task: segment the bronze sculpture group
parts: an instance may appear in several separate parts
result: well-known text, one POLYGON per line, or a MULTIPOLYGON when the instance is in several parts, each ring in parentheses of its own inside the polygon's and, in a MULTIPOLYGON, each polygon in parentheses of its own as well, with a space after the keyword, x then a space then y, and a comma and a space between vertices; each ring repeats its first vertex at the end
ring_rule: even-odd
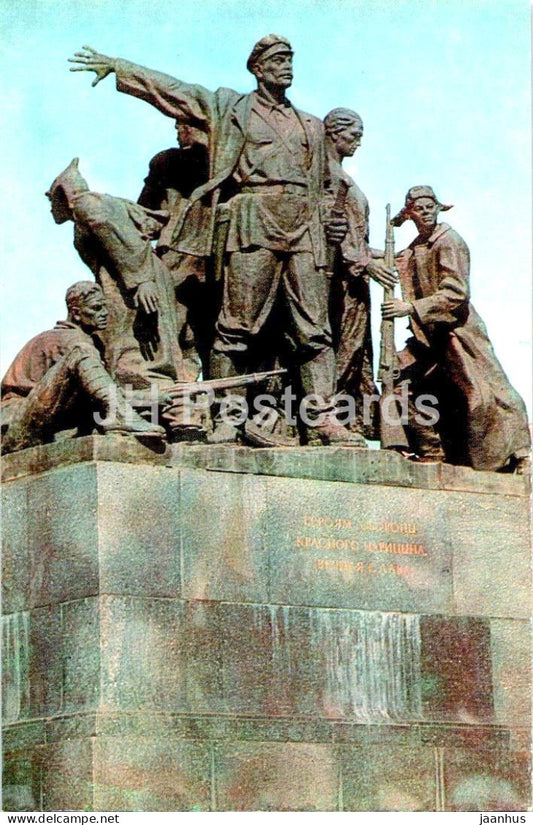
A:
POLYGON ((256 90, 245 95, 223 87, 215 92, 85 47, 72 58, 73 71, 94 71, 96 84, 114 72, 118 90, 145 100, 176 121, 179 145, 153 157, 138 203, 92 192, 79 171, 77 158, 56 178, 48 193, 55 222, 73 221, 76 248, 97 282, 76 283, 67 294, 68 321, 32 340, 16 358, 2 384, 4 450, 11 451, 52 440, 60 429, 76 426, 80 433, 117 431, 151 438, 265 445, 300 444, 366 448, 365 438, 376 439, 384 412, 373 377, 369 277, 386 288, 382 323, 391 328, 394 317, 408 316, 412 335, 402 353, 394 354, 394 381, 387 384, 390 395, 407 392, 407 415, 393 397, 394 437, 381 443, 415 460, 461 464, 484 470, 527 471, 530 437, 524 404, 507 379, 493 351, 482 322, 469 301, 469 253, 463 238, 436 217, 444 207, 429 186, 412 187, 393 224, 413 220, 419 236, 396 258, 369 247, 367 199, 341 165, 359 147, 364 126, 358 113, 336 107, 322 121, 295 108, 285 95, 292 82, 292 49, 287 39, 269 34, 255 45, 246 64, 258 83, 256 90), (281 413, 289 389, 299 410, 295 419, 281 413), (419 398, 432 398, 438 415, 420 416, 419 398), (196 403, 202 384, 209 393, 209 405, 196 403), (159 412, 157 424, 145 420, 155 404, 159 412), (399 272, 402 300, 391 297, 397 279, 399 272), (341 416, 341 399, 349 402, 350 415, 341 416), (179 387, 195 387, 188 400, 179 387), (110 395, 117 399, 111 416, 110 395))

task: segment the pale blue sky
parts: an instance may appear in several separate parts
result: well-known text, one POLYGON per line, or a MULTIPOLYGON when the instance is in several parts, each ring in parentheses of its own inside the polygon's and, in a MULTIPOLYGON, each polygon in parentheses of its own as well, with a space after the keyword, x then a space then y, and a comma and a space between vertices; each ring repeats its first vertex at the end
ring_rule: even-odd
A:
MULTIPOLYGON (((526 0, 291 0, 121 0, 3 0, 2 71, 8 90, 4 101, 3 212, 4 242, 2 374, 24 341, 64 316, 63 292, 73 282, 89 275, 72 248, 72 224, 54 225, 44 193, 57 173, 77 154, 91 188, 136 200, 152 154, 175 143, 173 123, 145 103, 116 92, 113 76, 91 89, 92 73, 69 73, 67 58, 83 44, 212 88, 225 85, 245 92, 255 85, 244 65, 252 45, 270 31, 288 36, 295 51, 295 79, 289 95, 296 106, 322 117, 333 107, 346 106, 359 111, 366 127, 362 147, 347 166, 371 201, 371 245, 383 244, 385 203, 399 209, 408 186, 430 183, 443 201, 456 205, 445 217, 469 244, 472 256, 472 296, 508 375, 531 407, 530 158, 529 5, 526 0)), ((411 223, 396 232, 397 250, 414 236, 411 223)), ((379 294, 376 290, 373 309, 377 320, 379 294)))

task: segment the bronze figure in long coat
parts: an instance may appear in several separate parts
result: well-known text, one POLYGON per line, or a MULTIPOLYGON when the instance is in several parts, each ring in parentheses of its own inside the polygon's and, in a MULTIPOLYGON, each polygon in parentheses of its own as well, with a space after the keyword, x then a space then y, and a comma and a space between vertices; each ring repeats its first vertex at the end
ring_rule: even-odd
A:
POLYGON ((434 392, 439 402, 440 420, 435 428, 427 426, 415 426, 413 446, 422 457, 444 458, 452 463, 465 464, 479 470, 522 469, 531 448, 525 404, 509 382, 493 350, 484 324, 470 301, 469 275, 470 259, 468 247, 460 235, 445 223, 437 224, 438 212, 445 207, 439 203, 430 186, 410 188, 404 207, 395 219, 397 225, 409 218, 415 222, 419 235, 398 259, 403 301, 397 299, 384 305, 384 317, 409 316, 413 337, 407 343, 406 351, 400 354, 407 376, 412 376, 412 394, 434 392))
POLYGON ((167 212, 150 210, 128 200, 90 191, 78 168, 78 159, 74 160, 55 180, 47 193, 52 205, 52 214, 57 224, 70 220, 75 224, 74 245, 83 261, 91 270, 105 295, 109 313, 107 328, 102 334, 108 368, 119 384, 128 385, 141 392, 148 392, 152 382, 163 388, 179 379, 194 379, 197 375, 187 375, 178 342, 174 291, 167 269, 151 247, 150 240, 159 236, 169 217, 167 212))

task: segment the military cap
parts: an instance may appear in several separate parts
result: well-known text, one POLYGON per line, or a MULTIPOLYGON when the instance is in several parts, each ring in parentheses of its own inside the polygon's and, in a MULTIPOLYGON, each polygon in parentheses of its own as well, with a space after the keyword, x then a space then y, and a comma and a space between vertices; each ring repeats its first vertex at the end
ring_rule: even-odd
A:
POLYGON ((274 34, 268 34, 256 43, 251 52, 246 65, 248 70, 253 73, 253 67, 261 57, 270 56, 282 51, 293 53, 290 42, 284 37, 274 34))

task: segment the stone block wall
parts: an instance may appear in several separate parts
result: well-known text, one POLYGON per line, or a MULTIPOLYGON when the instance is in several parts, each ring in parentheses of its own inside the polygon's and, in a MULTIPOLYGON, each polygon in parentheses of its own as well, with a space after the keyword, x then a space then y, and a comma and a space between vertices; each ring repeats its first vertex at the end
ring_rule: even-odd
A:
POLYGON ((527 488, 523 479, 448 467, 415 466, 393 454, 342 449, 262 450, 185 446, 156 455, 130 439, 91 437, 6 456, 4 494, 4 806, 12 810, 432 810, 525 809, 529 799, 529 669, 527 488))

